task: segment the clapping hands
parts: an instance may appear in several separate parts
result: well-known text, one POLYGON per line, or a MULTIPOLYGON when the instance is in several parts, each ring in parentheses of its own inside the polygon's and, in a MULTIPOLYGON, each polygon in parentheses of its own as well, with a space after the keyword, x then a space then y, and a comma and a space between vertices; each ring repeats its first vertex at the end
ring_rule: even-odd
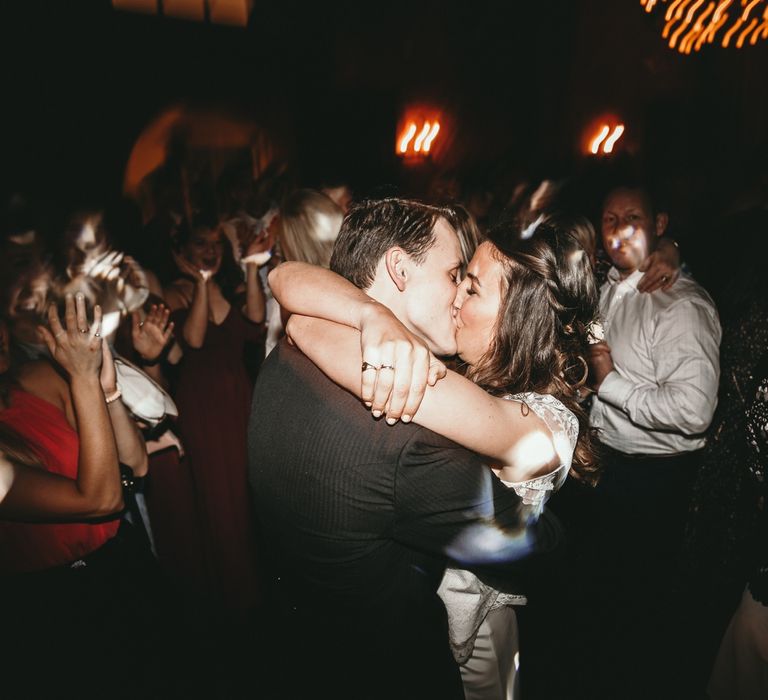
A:
POLYGON ((197 283, 204 284, 212 277, 213 273, 211 270, 204 270, 196 268, 186 257, 174 251, 172 254, 175 264, 182 273, 189 276, 197 283))
POLYGON ((256 264, 259 267, 263 266, 271 257, 271 249, 274 244, 274 235, 269 228, 263 230, 258 234, 252 237, 244 252, 242 260, 245 264, 250 263, 256 264))

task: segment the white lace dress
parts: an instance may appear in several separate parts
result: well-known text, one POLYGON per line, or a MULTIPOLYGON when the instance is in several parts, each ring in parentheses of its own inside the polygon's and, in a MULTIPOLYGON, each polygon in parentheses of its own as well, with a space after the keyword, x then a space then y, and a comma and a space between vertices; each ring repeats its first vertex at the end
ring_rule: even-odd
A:
MULTIPOLYGON (((471 657, 478 629, 486 616, 493 609, 508 605, 524 605, 527 601, 525 595, 503 593, 484 583, 472 573, 463 569, 447 568, 438 591, 446 607, 448 618, 450 645, 457 663, 463 664, 471 657)), ((503 397, 526 404, 546 425, 551 433, 560 462, 559 466, 548 474, 520 482, 502 482, 519 495, 526 510, 525 516, 528 523, 532 523, 539 517, 550 494, 561 487, 567 477, 578 436, 579 427, 577 417, 553 396, 528 392, 503 397)))

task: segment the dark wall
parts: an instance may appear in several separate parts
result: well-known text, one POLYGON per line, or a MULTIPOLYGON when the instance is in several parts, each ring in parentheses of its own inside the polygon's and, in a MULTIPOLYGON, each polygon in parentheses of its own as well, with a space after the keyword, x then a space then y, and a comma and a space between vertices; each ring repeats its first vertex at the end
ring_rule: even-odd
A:
POLYGON ((736 52, 713 49, 687 58, 667 49, 660 38, 661 16, 645 14, 637 1, 589 0, 451 3, 429 2, 360 3, 256 2, 248 29, 227 28, 115 12, 105 0, 54 3, 29 0, 0 8, 0 28, 4 97, 2 183, 4 187, 35 186, 58 192, 110 193, 118 190, 131 145, 148 121, 171 103, 225 104, 253 117, 293 144, 297 167, 310 180, 326 173, 345 175, 365 188, 408 180, 393 153, 396 121, 403 106, 413 99, 432 101, 452 114, 454 125, 450 150, 430 170, 458 169, 480 179, 510 170, 558 175, 585 167, 577 146, 586 123, 603 109, 615 110, 628 122, 625 144, 653 168, 697 179, 698 187, 719 191, 733 183, 745 160, 768 134, 768 93, 765 89, 768 44, 736 52))

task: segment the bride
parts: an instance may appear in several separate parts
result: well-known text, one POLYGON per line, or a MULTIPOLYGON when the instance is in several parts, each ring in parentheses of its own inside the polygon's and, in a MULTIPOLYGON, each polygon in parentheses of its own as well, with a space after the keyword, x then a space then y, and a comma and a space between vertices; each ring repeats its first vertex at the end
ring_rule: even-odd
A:
MULTIPOLYGON (((457 288, 453 311, 462 374, 448 370, 385 308, 335 273, 300 263, 286 263, 273 270, 268 281, 281 306, 293 314, 286 329, 291 340, 331 379, 363 400, 376 418, 383 416, 392 425, 398 420, 415 422, 485 456, 496 475, 522 498, 529 521, 537 519, 550 493, 561 486, 567 475, 593 483, 597 474, 586 418, 578 403, 578 393, 585 380, 589 328, 597 315, 597 295, 590 260, 577 239, 556 223, 540 223, 531 237, 522 240, 523 222, 501 225, 479 246, 457 288)), ((467 698, 513 697, 516 676, 516 622, 511 605, 526 602, 514 587, 503 592, 459 568, 447 570, 439 590, 448 611, 450 643, 461 670, 467 698)))

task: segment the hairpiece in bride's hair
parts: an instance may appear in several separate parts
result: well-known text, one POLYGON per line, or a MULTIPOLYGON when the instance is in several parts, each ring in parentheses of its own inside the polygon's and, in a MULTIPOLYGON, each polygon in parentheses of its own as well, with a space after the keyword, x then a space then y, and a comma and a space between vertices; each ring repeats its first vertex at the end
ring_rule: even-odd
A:
POLYGON ((604 341, 605 335, 604 327, 598 319, 592 321, 586 329, 587 335, 587 342, 591 345, 604 341))

